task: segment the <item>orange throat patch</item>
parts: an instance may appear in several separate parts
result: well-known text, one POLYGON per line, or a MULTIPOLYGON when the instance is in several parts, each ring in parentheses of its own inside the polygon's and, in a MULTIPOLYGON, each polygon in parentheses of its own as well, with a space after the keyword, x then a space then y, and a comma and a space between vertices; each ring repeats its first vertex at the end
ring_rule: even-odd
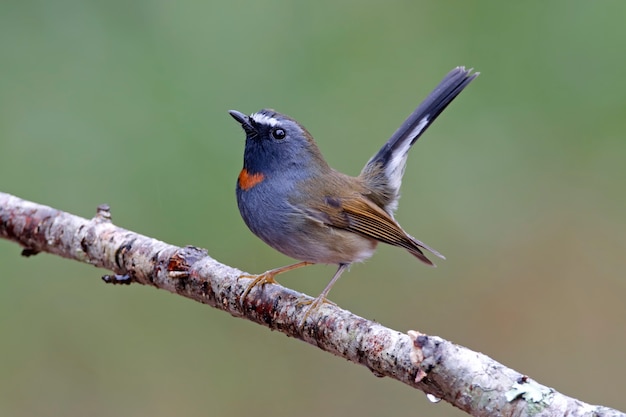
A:
POLYGON ((247 191, 262 182, 265 178, 263 174, 259 173, 251 174, 244 168, 240 173, 238 178, 238 182, 239 186, 242 190, 247 191))

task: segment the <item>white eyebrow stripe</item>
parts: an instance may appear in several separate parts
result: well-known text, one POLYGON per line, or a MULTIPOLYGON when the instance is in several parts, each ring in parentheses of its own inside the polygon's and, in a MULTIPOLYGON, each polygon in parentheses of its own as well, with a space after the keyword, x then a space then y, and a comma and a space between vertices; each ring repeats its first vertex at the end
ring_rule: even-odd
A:
POLYGON ((258 113, 254 113, 249 117, 259 124, 269 125, 271 127, 275 127, 279 123, 277 119, 273 117, 268 116, 264 114, 258 113))

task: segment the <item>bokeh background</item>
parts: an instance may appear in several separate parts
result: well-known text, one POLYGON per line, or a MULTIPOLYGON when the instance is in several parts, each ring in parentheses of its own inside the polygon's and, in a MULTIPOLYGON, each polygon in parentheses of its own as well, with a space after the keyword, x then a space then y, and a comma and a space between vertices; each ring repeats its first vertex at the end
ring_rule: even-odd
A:
MULTIPOLYGON (((100 203, 110 203, 115 224, 174 244, 204 246, 218 261, 257 273, 292 261, 267 247, 247 230, 237 210, 233 188, 242 163, 243 133, 225 111, 232 108, 248 113, 270 106, 297 118, 313 133, 331 165, 353 175, 451 68, 463 64, 483 74, 455 101, 411 151, 397 217, 406 230, 448 255, 437 269, 426 268, 401 249, 382 247, 368 263, 354 266, 335 287, 330 297, 342 307, 401 331, 413 329, 443 337, 482 352, 572 397, 625 410, 626 226, 626 3, 622 1, 483 2, 371 1, 359 2, 217 1, 6 1, 0 4, 0 190, 89 218, 100 203)), ((25 260, 16 245, 0 240, 0 416, 240 416, 397 415, 464 416, 446 403, 432 404, 421 393, 275 332, 150 287, 106 287, 99 278, 105 271, 45 254, 25 260)), ((332 276, 335 267, 316 266, 284 276, 281 283, 316 296, 332 276)))

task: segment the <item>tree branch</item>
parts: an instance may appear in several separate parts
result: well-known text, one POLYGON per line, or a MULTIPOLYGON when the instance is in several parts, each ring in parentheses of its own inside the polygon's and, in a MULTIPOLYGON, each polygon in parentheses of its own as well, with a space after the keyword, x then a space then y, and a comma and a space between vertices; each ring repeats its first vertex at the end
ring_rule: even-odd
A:
POLYGON ((240 297, 250 280, 237 278, 244 272, 219 263, 208 255, 205 250, 190 246, 180 248, 112 225, 108 206, 100 206, 95 217, 89 220, 0 192, 0 237, 16 242, 23 247, 23 256, 46 252, 111 270, 116 275, 103 277, 105 282, 122 284, 137 283, 163 289, 225 311, 236 317, 245 318, 303 341, 355 363, 364 365, 376 375, 390 377, 447 402, 474 416, 626 416, 617 410, 599 406, 593 406, 563 395, 483 355, 440 338, 411 331, 406 335, 355 315, 334 305, 326 304, 313 314, 301 330, 299 323, 305 311, 301 302, 304 295, 278 285, 269 285, 252 289, 242 308, 240 297))

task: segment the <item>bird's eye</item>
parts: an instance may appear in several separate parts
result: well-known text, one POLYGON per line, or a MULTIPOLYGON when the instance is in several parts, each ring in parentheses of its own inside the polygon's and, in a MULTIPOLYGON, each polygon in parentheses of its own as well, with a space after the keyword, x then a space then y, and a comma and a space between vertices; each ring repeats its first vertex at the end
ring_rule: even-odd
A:
POLYGON ((280 128, 274 128, 271 133, 273 138, 280 140, 284 139, 286 137, 286 133, 284 129, 280 128))

